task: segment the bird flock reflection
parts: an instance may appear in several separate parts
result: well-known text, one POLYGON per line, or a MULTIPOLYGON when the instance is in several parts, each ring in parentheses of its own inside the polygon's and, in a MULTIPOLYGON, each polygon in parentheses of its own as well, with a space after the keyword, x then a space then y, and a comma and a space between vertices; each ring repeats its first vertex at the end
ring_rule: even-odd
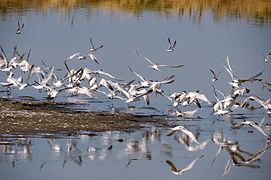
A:
POLYGON ((23 161, 26 163, 32 163, 39 167, 39 171, 44 171, 54 163, 63 168, 68 164, 80 167, 83 165, 88 166, 90 162, 105 161, 119 161, 122 168, 133 168, 133 164, 142 162, 146 160, 156 163, 163 163, 164 168, 176 175, 180 175, 190 172, 203 160, 213 166, 218 163, 226 165, 222 171, 221 177, 227 175, 233 167, 238 167, 258 169, 262 167, 261 160, 265 154, 271 147, 269 138, 260 142, 261 146, 252 150, 246 150, 251 148, 247 146, 245 141, 233 139, 230 135, 224 134, 223 130, 219 131, 216 130, 211 132, 210 136, 202 135, 200 130, 195 137, 187 128, 181 129, 184 133, 180 134, 174 132, 181 128, 169 129, 150 127, 143 130, 126 132, 110 131, 98 133, 93 133, 89 132, 72 135, 62 135, 44 134, 37 137, 14 135, 1 135, 0 140, 0 148, 1 166, 5 164, 11 164, 13 168, 16 168, 18 162, 23 161), (224 154, 224 158, 220 158, 225 162, 219 161, 221 154, 224 154), (206 138, 201 143, 197 141, 206 138), (210 147, 217 150, 217 152, 211 150, 210 147), (228 160, 225 159, 225 153, 228 157, 228 160), (42 156, 47 153, 47 157, 42 156), (33 161, 36 157, 38 160, 33 161), (210 152, 214 152, 213 156, 210 152), (186 164, 181 162, 188 162, 186 164))

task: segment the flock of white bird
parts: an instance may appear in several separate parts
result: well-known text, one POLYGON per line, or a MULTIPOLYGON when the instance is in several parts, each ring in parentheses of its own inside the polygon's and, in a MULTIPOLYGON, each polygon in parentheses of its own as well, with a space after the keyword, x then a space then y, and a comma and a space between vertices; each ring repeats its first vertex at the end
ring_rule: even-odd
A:
MULTIPOLYGON (((43 67, 37 66, 29 62, 31 48, 27 55, 18 53, 16 45, 14 48, 13 55, 9 60, 2 46, 0 56, 0 71, 6 73, 6 81, 0 83, 4 87, 8 89, 17 88, 20 90, 31 87, 40 91, 46 91, 48 95, 48 99, 55 99, 60 92, 65 92, 74 95, 85 95, 92 98, 97 98, 97 93, 104 95, 111 99, 119 99, 128 103, 141 100, 142 97, 148 106, 150 103, 149 94, 154 93, 162 96, 171 101, 175 116, 188 117, 192 117, 201 107, 201 103, 206 103, 213 106, 213 112, 217 115, 222 115, 230 113, 237 108, 249 108, 249 101, 256 101, 266 110, 268 114, 271 114, 271 104, 270 99, 265 100, 257 95, 251 95, 242 102, 238 99, 251 91, 243 85, 248 82, 257 82, 263 85, 266 89, 270 91, 271 83, 264 81, 261 77, 263 71, 249 78, 241 79, 237 78, 230 64, 228 56, 226 60, 225 70, 229 73, 231 80, 229 83, 232 87, 232 91, 226 95, 217 89, 212 84, 214 91, 215 103, 211 103, 205 95, 195 91, 188 92, 184 91, 178 92, 174 92, 168 96, 163 90, 162 86, 175 82, 174 75, 159 81, 149 80, 138 73, 128 66, 129 69, 134 76, 139 79, 138 83, 134 80, 126 83, 121 79, 101 70, 93 70, 86 67, 78 69, 70 69, 68 65, 69 61, 83 61, 90 60, 98 64, 100 63, 93 53, 103 47, 103 45, 96 47, 90 37, 91 46, 90 53, 86 55, 79 53, 75 53, 65 59, 64 62, 67 72, 63 78, 59 78, 56 74, 57 69, 53 66, 47 66, 42 60, 43 67), (178 106, 187 106, 195 103, 197 109, 191 111, 183 112, 178 110, 178 106), (223 98, 219 100, 217 93, 221 94, 223 98)), ((162 67, 171 68, 180 68, 185 65, 169 65, 156 63, 144 56, 140 52, 136 51, 137 55, 145 60, 153 70, 160 71, 162 67)), ((166 52, 173 52, 176 45, 176 40, 173 44, 168 37, 169 46, 166 52)), ((212 81, 217 81, 220 73, 216 73, 210 69, 213 76, 212 81)), ((264 56, 265 63, 270 59, 270 54, 264 56)), ((19 32, 21 26, 18 25, 19 32)))
MULTIPOLYGON (((2 46, 0 56, 0 70, 6 78, 6 81, 0 83, 3 88, 11 89, 16 88, 20 90, 30 87, 38 90, 47 92, 49 100, 56 98, 59 93, 64 92, 74 95, 84 95, 93 98, 97 98, 97 93, 104 95, 110 99, 119 99, 127 103, 131 103, 143 99, 148 106, 150 104, 149 95, 152 93, 162 96, 172 103, 172 109, 171 114, 179 117, 192 118, 195 113, 201 109, 202 103, 206 103, 213 108, 213 115, 225 115, 232 114, 236 108, 251 109, 255 108, 251 105, 253 101, 259 104, 261 108, 265 109, 267 114, 271 115, 271 99, 265 99, 255 95, 251 95, 249 89, 244 85, 247 83, 258 83, 264 87, 267 91, 271 91, 271 83, 268 82, 261 78, 262 72, 250 77, 241 79, 237 77, 232 68, 228 56, 224 65, 225 70, 229 73, 231 80, 229 84, 233 89, 226 95, 212 85, 214 94, 216 101, 212 102, 203 94, 198 91, 193 91, 189 92, 183 91, 173 93, 168 95, 163 91, 162 86, 173 83, 175 79, 174 75, 159 81, 149 80, 138 73, 128 66, 128 68, 135 77, 139 79, 138 83, 134 80, 126 82, 108 73, 101 70, 93 70, 86 67, 78 69, 70 69, 68 63, 71 61, 85 61, 89 60, 99 64, 99 60, 95 57, 94 53, 104 47, 101 45, 96 48, 90 37, 91 48, 89 54, 75 53, 68 57, 63 62, 67 71, 66 75, 60 79, 56 74, 57 69, 53 66, 48 66, 43 62, 43 67, 37 66, 29 62, 31 48, 27 55, 19 53, 15 45, 12 57, 8 58, 2 46), (180 111, 180 107, 191 106, 195 106, 195 110, 189 111, 180 111), (221 95, 222 99, 218 99, 218 93, 221 95)), ((162 68, 180 68, 185 65, 169 65, 156 63, 144 56, 136 50, 136 54, 150 64, 148 67, 160 72, 162 68)), ((255 122, 247 120, 239 124, 235 123, 233 125, 234 128, 239 128, 246 125, 251 126, 260 132, 268 139, 270 138, 260 125, 255 122)), ((183 126, 177 126, 171 129, 170 136, 176 131, 180 131, 184 133, 196 143, 200 145, 193 133, 183 126)), ((168 37, 169 48, 165 52, 173 53, 176 46, 176 41, 172 42, 168 37)), ((220 73, 215 73, 215 70, 210 70, 213 76, 212 82, 219 80, 220 73)), ((268 62, 271 56, 270 53, 264 56, 264 62, 268 62)), ((24 28, 18 24, 18 33, 24 28)))

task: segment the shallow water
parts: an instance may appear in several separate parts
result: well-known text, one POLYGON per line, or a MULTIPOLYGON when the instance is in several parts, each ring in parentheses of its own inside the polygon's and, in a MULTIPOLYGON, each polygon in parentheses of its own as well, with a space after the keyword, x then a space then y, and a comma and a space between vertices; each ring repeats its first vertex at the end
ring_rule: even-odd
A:
POLYGON ((228 179, 237 178, 253 179, 257 178, 264 179, 269 179, 270 157, 270 149, 265 151, 266 143, 262 135, 257 132, 249 133, 247 129, 236 130, 230 130, 226 131, 227 121, 214 122, 216 123, 191 122, 186 126, 196 134, 200 143, 204 142, 208 143, 205 147, 196 151, 192 151, 192 147, 197 146, 192 143, 188 146, 178 141, 182 134, 177 134, 174 136, 167 137, 168 130, 151 127, 139 130, 124 132, 82 133, 85 135, 71 135, 67 136, 63 135, 44 135, 24 137, 1 137, 1 144, 7 143, 0 146, 1 151, 1 163, 0 168, 3 179, 15 179, 19 177, 22 179, 45 179, 57 177, 60 179, 104 179, 108 178, 117 179, 136 179, 140 178, 161 179, 179 179, 180 177, 172 173, 170 166, 165 162, 170 161, 179 169, 186 167, 194 160, 198 159, 192 169, 182 174, 183 178, 192 179, 198 178, 207 179, 228 179), (242 152, 241 155, 248 159, 261 152, 263 154, 259 160, 254 162, 252 167, 238 166, 234 166, 225 173, 225 168, 230 157, 229 153, 224 149, 213 161, 219 146, 212 142, 212 135, 222 133, 225 139, 230 140, 237 141, 242 152))
MULTIPOLYGON (((64 60, 75 52, 88 53, 90 46, 89 38, 91 37, 97 46, 103 43, 104 47, 95 53, 100 63, 99 66, 93 62, 70 62, 69 67, 74 68, 87 67, 91 69, 102 69, 127 82, 133 79, 139 80, 129 71, 128 66, 148 79, 161 80, 171 75, 175 75, 175 82, 162 87, 167 96, 176 91, 190 91, 199 90, 208 97, 211 101, 215 100, 211 84, 213 84, 226 95, 232 87, 227 83, 231 78, 222 65, 226 62, 226 56, 229 56, 232 67, 239 78, 246 78, 263 71, 262 79, 271 82, 271 63, 263 61, 262 55, 270 53, 271 41, 271 1, 251 1, 247 3, 236 1, 240 6, 230 2, 221 3, 216 6, 217 2, 203 3, 199 1, 189 1, 183 4, 174 1, 174 5, 168 4, 158 0, 155 4, 144 2, 137 5, 111 1, 90 2, 80 1, 64 4, 59 1, 50 1, 43 3, 21 1, 9 4, 1 0, 0 23, 0 43, 10 58, 16 44, 20 53, 26 53, 31 48, 30 62, 42 67, 41 59, 48 65, 63 69, 56 74, 62 78, 66 72, 64 65, 64 60), (148 63, 136 55, 135 50, 140 52, 147 57, 162 64, 184 64, 181 69, 162 69, 161 73, 146 67, 148 63), (178 41, 173 53, 164 52, 168 46, 167 37, 178 41), (209 68, 221 73, 219 80, 213 83, 209 68), (20 35, 15 34, 18 20, 26 25, 20 35)), ((14 137, 1 137, 0 170, 2 179, 47 179, 51 177, 62 179, 103 179, 107 178, 120 179, 140 179, 144 178, 155 179, 174 179, 181 178, 172 173, 166 161, 170 160, 179 168, 185 167, 195 159, 203 155, 196 163, 192 170, 181 175, 188 179, 194 179, 198 178, 207 179, 242 179, 269 179, 269 170, 271 166, 270 149, 266 150, 260 160, 254 162, 254 168, 233 166, 231 170, 223 176, 224 170, 230 156, 226 150, 222 150, 212 165, 213 158, 219 147, 211 140, 214 132, 223 132, 225 139, 239 141, 240 149, 255 155, 259 151, 263 150, 266 144, 266 139, 261 133, 250 127, 246 127, 239 129, 232 129, 229 118, 210 115, 212 110, 207 104, 203 104, 203 108, 198 112, 197 117, 187 120, 170 116, 164 120, 171 121, 175 124, 185 125, 194 133, 198 133, 200 142, 209 141, 204 149, 193 152, 188 151, 185 145, 177 141, 178 136, 167 137, 168 129, 161 129, 153 127, 127 132, 114 132, 94 133, 98 136, 37 135, 24 138, 14 137), (60 144, 61 148, 58 152, 50 147, 54 144, 60 144), (68 150, 67 143, 75 144, 72 149, 68 150), (91 146, 98 149, 94 152, 87 150, 91 146)), ((129 104, 134 108, 128 108, 126 103, 119 100, 111 100, 99 94, 97 100, 82 96, 76 97, 61 93, 54 101, 75 102, 74 108, 90 111, 110 111, 113 107, 125 112, 153 115, 167 115, 171 104, 168 100, 160 96, 150 95, 151 103, 149 107, 142 101, 129 104)), ((233 116, 237 121, 252 120, 260 123, 265 116, 264 122, 266 134, 270 135, 270 116, 266 116, 266 112, 261 108, 252 112, 245 110, 234 111, 233 116)), ((21 91, 13 89, 10 98, 20 98, 20 96, 31 96, 39 100, 46 100, 46 92, 39 93, 29 87, 21 91)), ((261 83, 248 84, 244 85, 251 90, 250 95, 256 94, 265 99, 270 98, 270 92, 262 87, 261 83)), ((5 72, 0 72, 0 82, 7 78, 5 72)), ((0 87, 0 96, 6 97, 5 88, 0 87)), ((247 160, 252 156, 243 153, 247 160)), ((194 105, 183 109, 194 109, 194 105)))

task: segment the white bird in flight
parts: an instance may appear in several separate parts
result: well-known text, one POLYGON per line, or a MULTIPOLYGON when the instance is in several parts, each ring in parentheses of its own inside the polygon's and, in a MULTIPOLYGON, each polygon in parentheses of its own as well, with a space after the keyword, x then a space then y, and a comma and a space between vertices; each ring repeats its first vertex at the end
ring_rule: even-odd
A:
POLYGON ((90 60, 91 60, 95 62, 96 64, 100 64, 99 63, 97 59, 94 55, 95 54, 90 53, 86 55, 82 55, 81 53, 75 53, 73 54, 67 58, 66 57, 65 63, 68 61, 75 59, 78 60, 86 60, 89 56, 90 60))
POLYGON ((94 44, 91 38, 90 37, 90 41, 92 46, 90 50, 91 51, 96 51, 101 48, 103 47, 103 45, 99 46, 100 47, 95 48, 94 44))
POLYGON ((224 67, 230 75, 232 80, 233 81, 229 82, 229 84, 236 88, 238 87, 243 83, 247 82, 262 81, 262 79, 259 79, 257 78, 263 74, 263 71, 253 76, 246 79, 238 79, 237 77, 234 73, 231 67, 228 56, 227 56, 226 60, 227 64, 228 67, 227 68, 224 64, 224 67))
POLYGON ((21 34, 22 31, 24 27, 24 22, 21 26, 19 20, 17 24, 18 26, 16 32, 16 34, 21 34))
POLYGON ((161 72, 162 71, 158 68, 160 67, 164 67, 175 68, 179 68, 185 65, 164 65, 156 63, 154 63, 149 59, 147 58, 137 51, 136 50, 136 54, 144 59, 150 63, 151 65, 147 67, 153 68, 151 69, 159 71, 161 72))
POLYGON ((216 73, 211 69, 210 68, 210 72, 211 72, 213 76, 212 80, 213 82, 219 79, 218 78, 218 77, 221 73, 222 72, 216 73))
POLYGON ((266 54, 268 55, 263 55, 264 61, 265 62, 269 62, 270 56, 271 58, 271 53, 266 54))
POLYGON ((169 46, 168 49, 165 51, 169 52, 173 52, 176 45, 176 39, 172 45, 172 43, 169 37, 168 39, 169 46))

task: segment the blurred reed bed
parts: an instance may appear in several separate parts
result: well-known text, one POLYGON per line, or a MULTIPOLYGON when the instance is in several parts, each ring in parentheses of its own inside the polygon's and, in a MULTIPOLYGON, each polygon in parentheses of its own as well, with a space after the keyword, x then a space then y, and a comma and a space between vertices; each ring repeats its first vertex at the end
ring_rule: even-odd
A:
POLYGON ((52 9, 56 10, 62 14, 68 14, 78 9, 85 9, 90 17, 93 10, 104 10, 115 13, 128 13, 137 16, 147 11, 151 11, 162 16, 189 16, 196 22, 200 23, 202 20, 202 16, 207 13, 211 13, 215 22, 219 22, 223 20, 238 20, 242 18, 246 18, 250 21, 260 24, 271 23, 271 0, 48 0, 44 1, 38 0, 0 0, 0 15, 2 18, 8 16, 22 16, 30 10, 32 10, 47 14, 52 9))

